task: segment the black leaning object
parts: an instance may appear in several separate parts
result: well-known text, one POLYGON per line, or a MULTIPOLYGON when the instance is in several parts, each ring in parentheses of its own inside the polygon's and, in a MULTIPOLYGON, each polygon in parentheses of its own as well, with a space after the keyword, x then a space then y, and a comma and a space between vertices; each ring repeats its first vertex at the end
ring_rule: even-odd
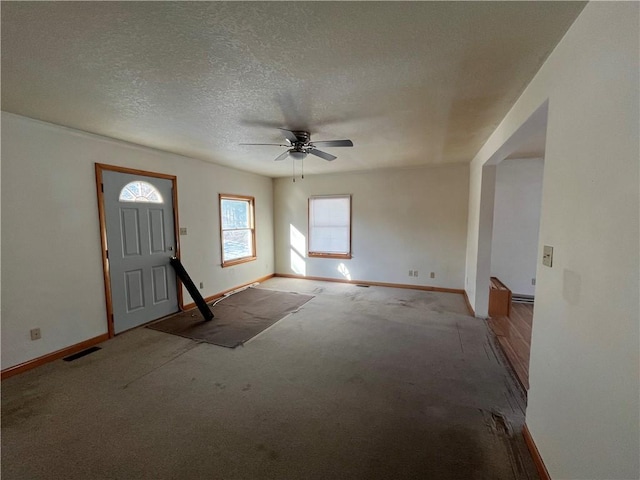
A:
POLYGON ((210 321, 214 316, 208 306, 184 268, 180 260, 176 257, 171 257, 170 262, 176 273, 184 285, 195 302, 205 321, 210 321))

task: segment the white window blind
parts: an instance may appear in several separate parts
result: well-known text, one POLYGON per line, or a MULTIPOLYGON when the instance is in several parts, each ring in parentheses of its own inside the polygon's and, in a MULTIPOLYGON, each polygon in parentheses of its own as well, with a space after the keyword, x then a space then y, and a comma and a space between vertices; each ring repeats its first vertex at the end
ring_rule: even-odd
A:
POLYGON ((309 255, 338 255, 345 256, 351 253, 351 195, 337 195, 335 196, 314 196, 309 199, 309 255))

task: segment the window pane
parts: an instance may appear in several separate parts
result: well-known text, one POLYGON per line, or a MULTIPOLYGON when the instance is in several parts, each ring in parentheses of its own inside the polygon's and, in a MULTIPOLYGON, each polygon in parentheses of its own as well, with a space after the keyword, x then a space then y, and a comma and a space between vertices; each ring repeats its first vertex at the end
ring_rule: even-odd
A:
POLYGON ((221 199, 221 207, 222 229, 249 228, 251 227, 250 222, 250 202, 243 200, 237 200, 221 199))
POLYGON ((350 198, 341 197, 339 198, 312 198, 313 212, 312 224, 315 226, 345 226, 349 225, 350 207, 349 209, 350 198))
POLYGON ((249 257, 253 256, 252 239, 252 234, 251 230, 235 230, 231 231, 227 231, 223 232, 223 262, 241 258, 249 257))
POLYGON ((124 202, 138 202, 159 203, 163 203, 162 197, 154 186, 144 181, 134 181, 124 186, 119 195, 119 201, 124 202))
POLYGON ((309 251, 313 253, 342 254, 350 254, 350 220, 351 222, 350 196, 339 196, 337 197, 311 197, 310 202, 309 235, 309 251))
POLYGON ((314 252, 331 253, 349 253, 349 227, 317 227, 312 232, 310 247, 310 251, 314 252))

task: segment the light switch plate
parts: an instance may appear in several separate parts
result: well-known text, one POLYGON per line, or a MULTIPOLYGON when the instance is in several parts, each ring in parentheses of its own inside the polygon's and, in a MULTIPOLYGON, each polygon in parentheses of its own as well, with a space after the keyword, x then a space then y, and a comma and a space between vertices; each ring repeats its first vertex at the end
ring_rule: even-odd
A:
POLYGON ((553 259, 553 248, 554 247, 545 245, 544 247, 543 245, 543 256, 542 261, 543 265, 550 267, 552 267, 553 259))
POLYGON ((182 235, 187 235, 187 228, 185 227, 180 227, 179 230, 179 234, 182 235))

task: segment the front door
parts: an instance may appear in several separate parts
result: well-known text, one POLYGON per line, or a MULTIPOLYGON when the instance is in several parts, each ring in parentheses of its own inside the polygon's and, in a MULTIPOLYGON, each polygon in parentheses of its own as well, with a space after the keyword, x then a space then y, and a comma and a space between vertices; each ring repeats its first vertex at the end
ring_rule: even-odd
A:
POLYGON ((116 334, 178 311, 176 275, 169 263, 170 258, 175 255, 175 240, 172 181, 168 179, 145 176, 108 170, 103 170, 102 175, 107 247, 114 330, 116 334))

